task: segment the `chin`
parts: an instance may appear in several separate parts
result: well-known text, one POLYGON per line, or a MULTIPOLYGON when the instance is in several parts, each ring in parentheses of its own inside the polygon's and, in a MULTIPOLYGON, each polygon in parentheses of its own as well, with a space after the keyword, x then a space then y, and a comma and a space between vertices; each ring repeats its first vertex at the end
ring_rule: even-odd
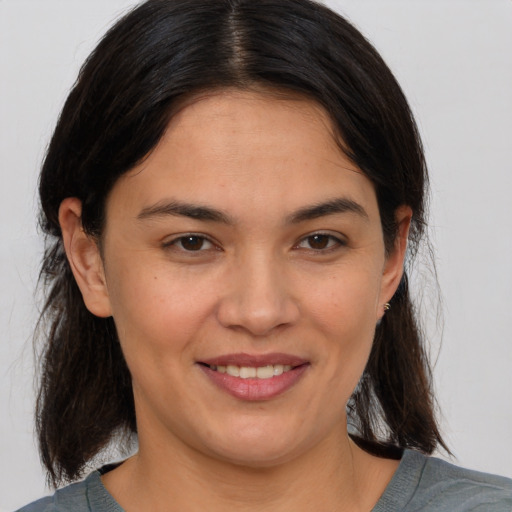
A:
POLYGON ((217 440, 210 439, 209 450, 214 457, 235 465, 250 468, 270 468, 286 462, 293 459, 306 450, 313 442, 301 439, 299 428, 286 427, 277 428, 277 424, 265 429, 265 425, 253 425, 242 429, 233 427, 224 430, 217 440))
POLYGON ((235 447, 231 446, 229 450, 223 450, 215 455, 220 459, 228 463, 233 465, 250 469, 267 469, 275 467, 294 459, 301 452, 294 447, 258 446, 253 443, 250 445, 242 445, 235 447))

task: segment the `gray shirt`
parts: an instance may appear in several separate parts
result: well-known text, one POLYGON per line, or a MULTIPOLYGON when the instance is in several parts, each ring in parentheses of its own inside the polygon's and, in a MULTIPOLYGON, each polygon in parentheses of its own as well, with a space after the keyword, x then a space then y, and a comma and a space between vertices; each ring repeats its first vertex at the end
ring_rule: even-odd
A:
MULTIPOLYGON (((465 512, 469 511, 480 512, 512 512, 512 480, 494 475, 463 469, 433 457, 429 457, 411 450, 405 450, 398 469, 372 512, 465 512)), ((124 512, 102 484, 100 471, 94 471, 84 481, 72 484, 57 491, 53 496, 44 498, 18 510, 17 512, 124 512)))

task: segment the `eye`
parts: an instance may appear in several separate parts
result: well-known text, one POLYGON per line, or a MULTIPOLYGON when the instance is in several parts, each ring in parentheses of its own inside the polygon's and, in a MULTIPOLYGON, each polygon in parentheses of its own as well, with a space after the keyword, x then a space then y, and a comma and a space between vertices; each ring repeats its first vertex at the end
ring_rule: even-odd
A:
POLYGON ((179 237, 165 244, 166 247, 172 247, 185 252, 198 252, 212 249, 214 246, 212 242, 205 237, 200 235, 191 234, 187 234, 187 235, 179 237))
POLYGON ((296 247, 298 248, 311 250, 316 251, 324 251, 335 248, 340 246, 345 245, 343 241, 336 237, 332 235, 324 233, 314 233, 300 240, 296 247))

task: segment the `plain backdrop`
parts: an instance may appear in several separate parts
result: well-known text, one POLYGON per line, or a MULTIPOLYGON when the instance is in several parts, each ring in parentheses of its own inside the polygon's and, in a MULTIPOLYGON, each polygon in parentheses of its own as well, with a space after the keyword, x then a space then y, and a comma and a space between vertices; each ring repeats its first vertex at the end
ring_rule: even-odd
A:
MULTIPOLYGON (((377 47, 403 86, 416 116, 425 145, 432 181, 432 238, 437 254, 438 279, 443 296, 444 330, 438 316, 435 287, 426 285, 422 306, 429 329, 430 349, 436 361, 434 377, 442 413, 442 429, 459 465, 512 476, 512 336, 510 332, 512 295, 512 0, 331 0, 327 3, 346 15, 377 47)), ((34 293, 42 247, 36 225, 37 200, 36 189, 38 169, 61 107, 80 65, 113 20, 136 3, 132 0, 0 0, 0 485, 0 511, 9 511, 47 493, 33 436, 34 364, 30 340, 39 309, 34 293)))

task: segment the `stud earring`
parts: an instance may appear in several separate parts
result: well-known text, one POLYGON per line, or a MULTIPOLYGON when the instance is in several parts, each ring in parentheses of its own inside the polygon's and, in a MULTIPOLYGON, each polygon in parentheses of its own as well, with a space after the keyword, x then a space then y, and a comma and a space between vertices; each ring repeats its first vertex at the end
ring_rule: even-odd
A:
POLYGON ((391 306, 389 302, 386 302, 383 306, 384 311, 386 311, 390 310, 391 306))

